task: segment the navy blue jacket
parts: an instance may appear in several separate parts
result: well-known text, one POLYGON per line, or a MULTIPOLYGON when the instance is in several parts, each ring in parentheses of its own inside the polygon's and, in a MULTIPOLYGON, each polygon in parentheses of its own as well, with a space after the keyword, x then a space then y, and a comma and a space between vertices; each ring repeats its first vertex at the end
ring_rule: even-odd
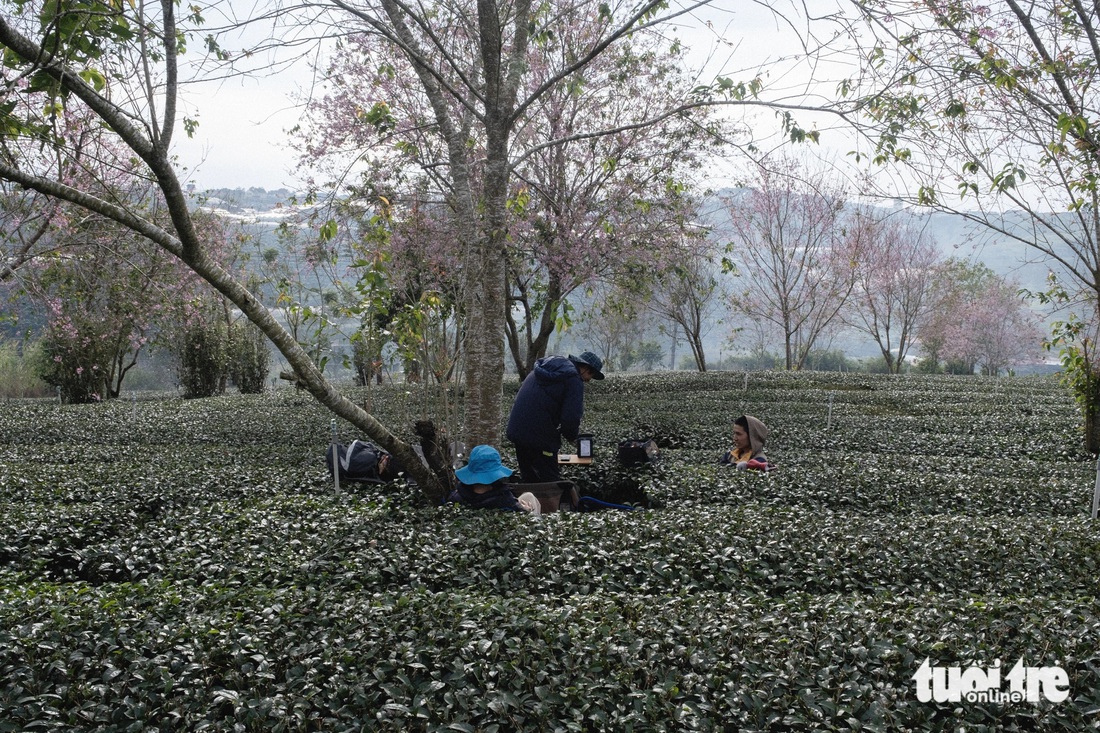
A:
POLYGON ((492 484, 491 489, 481 494, 477 493, 472 486, 459 482, 455 491, 452 495, 454 500, 472 508, 481 509, 496 509, 519 512, 524 511, 515 496, 511 491, 509 485, 501 481, 492 484))
POLYGON ((561 356, 547 356, 536 361, 534 369, 525 379, 520 388, 510 413, 506 432, 508 439, 515 444, 555 453, 560 449, 562 438, 571 442, 576 442, 583 413, 583 396, 584 384, 576 367, 568 358, 561 356))

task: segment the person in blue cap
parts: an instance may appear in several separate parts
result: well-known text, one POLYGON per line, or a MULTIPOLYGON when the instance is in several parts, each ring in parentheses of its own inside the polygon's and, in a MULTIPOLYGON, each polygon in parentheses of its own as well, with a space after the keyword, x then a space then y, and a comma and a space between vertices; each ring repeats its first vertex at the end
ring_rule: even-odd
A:
POLYGON ((506 434, 515 447, 517 462, 524 483, 538 483, 556 481, 561 478, 557 455, 563 439, 571 443, 577 442, 583 410, 584 384, 592 379, 603 380, 602 359, 590 351, 584 351, 578 356, 547 356, 537 360, 533 370, 523 381, 509 415, 506 434))
POLYGON ((454 499, 468 507, 482 509, 496 509, 508 511, 523 511, 537 515, 541 514, 541 506, 537 498, 530 492, 526 492, 517 497, 512 492, 506 479, 513 474, 513 470, 504 466, 499 452, 490 445, 478 445, 471 450, 467 466, 455 471, 455 475, 459 482, 455 491, 454 499))

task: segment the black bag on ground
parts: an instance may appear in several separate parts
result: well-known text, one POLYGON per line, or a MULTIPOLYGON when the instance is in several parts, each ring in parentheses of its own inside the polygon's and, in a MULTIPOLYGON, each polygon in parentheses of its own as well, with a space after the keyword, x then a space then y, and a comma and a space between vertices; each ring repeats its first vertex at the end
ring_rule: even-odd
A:
MULTIPOLYGON (((339 477, 341 481, 352 481, 378 483, 384 483, 385 464, 389 462, 389 453, 367 441, 354 440, 350 445, 336 444, 339 468, 339 477)), ((333 474, 333 446, 331 442, 326 452, 326 461, 329 472, 333 474)))
POLYGON ((628 439, 620 441, 618 445, 618 461, 621 466, 630 468, 655 463, 659 457, 659 450, 655 441, 649 437, 639 439, 628 439))

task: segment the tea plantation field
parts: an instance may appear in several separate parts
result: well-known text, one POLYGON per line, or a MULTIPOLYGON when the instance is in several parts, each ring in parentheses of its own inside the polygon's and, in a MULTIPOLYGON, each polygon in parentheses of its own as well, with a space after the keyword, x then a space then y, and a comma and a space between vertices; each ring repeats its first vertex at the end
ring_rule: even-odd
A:
MULTIPOLYGON (((409 486, 355 487, 336 497, 323 463, 330 417, 307 397, 293 392, 187 401, 164 397, 81 407, 38 401, 0 403, 0 731, 718 731, 1079 731, 1100 726, 1100 526, 1089 517, 1097 464, 1082 452, 1071 395, 1050 378, 881 377, 829 374, 718 373, 617 376, 589 385, 585 426, 597 435, 597 466, 571 469, 583 493, 646 500, 639 511, 518 515, 423 506, 409 486), (1003 668, 998 690, 1010 690, 1009 671, 1017 662, 1067 677, 1032 699, 921 700, 915 678, 927 658, 933 668, 979 672, 1003 668), (730 471, 715 463, 740 412, 758 415, 772 430, 767 453, 782 468, 768 475, 730 471), (655 435, 663 451, 657 468, 634 474, 613 467, 617 439, 655 435)), ((407 431, 422 412, 421 397, 394 386, 360 394, 386 422, 407 431)), ((343 424, 341 438, 362 437, 343 424)))

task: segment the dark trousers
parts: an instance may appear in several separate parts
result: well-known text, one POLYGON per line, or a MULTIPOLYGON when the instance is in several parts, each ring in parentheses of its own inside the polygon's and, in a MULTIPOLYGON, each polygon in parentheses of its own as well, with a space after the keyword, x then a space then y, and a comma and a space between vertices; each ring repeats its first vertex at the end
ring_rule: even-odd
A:
POLYGON ((523 483, 539 483, 557 481, 561 479, 561 475, 556 453, 546 452, 539 449, 516 444, 515 449, 517 461, 523 483))

